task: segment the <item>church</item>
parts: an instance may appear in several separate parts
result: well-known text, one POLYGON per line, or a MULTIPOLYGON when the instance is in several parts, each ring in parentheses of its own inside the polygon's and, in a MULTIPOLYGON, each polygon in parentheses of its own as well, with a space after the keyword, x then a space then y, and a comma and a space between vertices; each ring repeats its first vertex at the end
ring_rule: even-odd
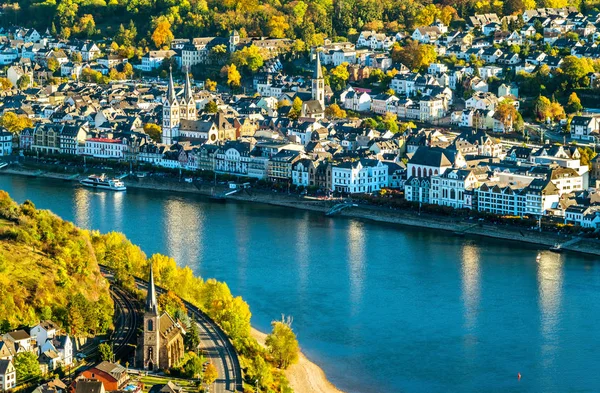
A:
POLYGON ((166 312, 159 314, 158 309, 156 292, 153 275, 153 270, 151 265, 148 290, 143 321, 143 333, 139 339, 137 359, 139 368, 151 371, 155 371, 161 369, 168 369, 172 367, 180 360, 184 357, 185 351, 183 336, 185 332, 181 326, 166 312))
POLYGON ((320 55, 318 51, 316 54, 316 65, 313 76, 311 89, 312 99, 307 101, 303 102, 301 113, 301 117, 317 119, 323 119, 325 110, 325 84, 321 66, 320 55))

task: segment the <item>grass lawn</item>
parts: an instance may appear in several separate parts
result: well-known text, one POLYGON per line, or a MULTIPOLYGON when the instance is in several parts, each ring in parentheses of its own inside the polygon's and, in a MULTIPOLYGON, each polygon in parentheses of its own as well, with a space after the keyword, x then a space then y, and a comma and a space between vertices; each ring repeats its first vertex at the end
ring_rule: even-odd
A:
POLYGON ((163 385, 170 381, 182 387, 185 391, 192 392, 197 392, 196 381, 192 380, 188 380, 176 378, 165 376, 148 375, 150 376, 143 376, 139 379, 144 385, 143 391, 146 392, 150 390, 152 386, 160 384, 163 385))

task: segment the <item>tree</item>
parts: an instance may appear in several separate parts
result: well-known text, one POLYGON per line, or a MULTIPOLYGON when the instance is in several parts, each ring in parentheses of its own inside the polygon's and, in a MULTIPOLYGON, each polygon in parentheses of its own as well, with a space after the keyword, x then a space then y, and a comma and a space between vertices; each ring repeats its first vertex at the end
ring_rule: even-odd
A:
POLYGON ((202 376, 203 361, 205 360, 203 358, 198 356, 193 352, 189 352, 189 356, 187 360, 183 365, 183 375, 188 378, 192 379, 199 378, 202 376))
POLYGON ((12 133, 16 134, 20 133, 23 129, 33 127, 33 123, 31 119, 24 115, 18 115, 13 112, 8 111, 0 117, 0 126, 4 128, 8 131, 12 133))
POLYGON ((33 378, 41 377, 41 372, 38 361, 37 357, 33 352, 26 351, 17 354, 14 359, 14 365, 16 370, 17 380, 20 382, 33 378))
POLYGON ((566 56, 560 66, 560 70, 563 72, 562 76, 570 88, 574 88, 582 86, 583 79, 590 73, 594 72, 593 62, 587 58, 578 58, 574 56, 566 56))
POLYGON ((163 17, 157 18, 156 26, 152 34, 151 38, 156 48, 159 49, 164 46, 168 46, 174 38, 173 34, 171 30, 171 25, 169 21, 163 17))
POLYGON ((101 343, 98 347, 99 354, 102 361, 112 361, 114 356, 113 351, 111 345, 105 342, 106 343, 101 343))
POLYGON ((210 79, 206 79, 205 84, 205 89, 212 92, 216 91, 217 87, 217 82, 210 79))
POLYGON ((31 83, 31 78, 28 76, 30 75, 24 74, 26 75, 22 75, 17 81, 17 87, 20 89, 25 89, 29 87, 31 83))
POLYGON ((191 351, 196 351, 200 344, 200 338, 198 326, 196 322, 192 320, 184 338, 185 348, 191 351))
POLYGON ((516 119, 518 114, 517 110, 513 104, 509 102, 504 102, 497 106, 496 111, 496 115, 498 116, 498 120, 503 124, 505 131, 508 131, 513 125, 513 123, 516 119))
POLYGON ((438 17, 443 24, 447 26, 449 26, 452 21, 453 20, 458 17, 458 15, 456 9, 449 5, 444 6, 440 8, 440 13, 438 17))
POLYGON ((407 44, 402 48, 398 43, 394 44, 391 55, 393 60, 401 63, 413 70, 417 70, 426 67, 437 60, 437 52, 436 54, 435 49, 432 45, 424 44, 424 45, 415 40, 408 40, 407 44))
POLYGON ((205 105, 204 110, 208 113, 215 113, 218 111, 218 107, 216 103, 215 102, 211 100, 205 105))
POLYGON ((331 69, 329 73, 329 83, 331 88, 335 91, 341 90, 346 86, 346 82, 349 78, 348 63, 345 62, 331 69))
POLYGON ((286 21, 285 16, 281 16, 273 15, 267 24, 267 28, 270 37, 275 38, 285 38, 285 32, 289 29, 289 25, 286 21))
POLYGON ((534 102, 534 115, 538 121, 545 121, 548 116, 551 104, 550 100, 546 97, 540 95, 534 102))
POLYGON ((363 128, 373 129, 377 127, 377 122, 372 118, 367 118, 365 119, 364 119, 361 125, 362 129, 363 128))
POLYGON ((330 119, 346 118, 346 111, 340 108, 341 107, 337 104, 332 104, 326 108, 325 111, 325 116, 330 119))
POLYGON ((429 4, 421 9, 415 16, 413 25, 416 27, 424 26, 428 26, 434 23, 440 12, 440 10, 433 4, 429 4))
POLYGON ((245 47, 240 50, 234 52, 232 56, 232 61, 237 67, 241 68, 245 67, 247 69, 251 72, 256 72, 264 63, 264 59, 258 47, 254 45, 250 45, 245 47))
POLYGON ((241 76, 235 64, 232 64, 228 67, 227 72, 227 84, 233 89, 237 88, 241 86, 241 76))
POLYGON ((203 381, 206 385, 210 385, 214 383, 218 377, 218 373, 217 369, 214 364, 211 362, 206 366, 206 368, 204 372, 203 381))
POLYGON ((581 164, 583 165, 587 165, 591 171, 592 168, 592 160, 596 157, 597 153, 596 153, 589 147, 579 147, 578 149, 581 155, 581 164))
POLYGON ((152 123, 146 123, 143 128, 145 133, 149 135, 152 140, 158 143, 160 143, 162 139, 162 130, 160 126, 156 124, 152 123))
POLYGON ((302 101, 299 97, 295 97, 292 104, 292 109, 289 111, 288 116, 290 119, 295 120, 301 115, 303 102, 302 101))
POLYGON ((170 290, 160 295, 157 300, 160 311, 165 311, 172 316, 180 312, 187 315, 187 310, 182 300, 172 291, 170 290))
POLYGON ((47 66, 49 70, 53 73, 57 71, 59 69, 60 65, 60 64, 56 58, 54 57, 50 57, 47 62, 47 66))
POLYGON ((4 77, 0 77, 0 90, 5 91, 11 90, 13 86, 12 87, 12 83, 8 79, 4 77))
POLYGON ((574 113, 578 113, 582 111, 583 107, 579 98, 575 92, 572 92, 569 97, 565 108, 566 112, 570 114, 574 113))
POLYGON ((265 343, 269 352, 272 356, 276 364, 279 368, 284 369, 297 362, 299 355, 299 346, 294 332, 292 331, 290 319, 284 320, 282 317, 282 321, 274 321, 272 324, 272 332, 266 338, 265 343))

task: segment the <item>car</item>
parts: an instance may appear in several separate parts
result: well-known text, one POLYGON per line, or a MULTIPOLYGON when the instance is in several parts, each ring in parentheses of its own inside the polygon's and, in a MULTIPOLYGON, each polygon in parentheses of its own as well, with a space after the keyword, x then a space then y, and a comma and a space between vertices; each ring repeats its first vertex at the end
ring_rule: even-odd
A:
POLYGON ((76 358, 79 360, 85 360, 86 356, 84 353, 80 352, 76 354, 76 358))

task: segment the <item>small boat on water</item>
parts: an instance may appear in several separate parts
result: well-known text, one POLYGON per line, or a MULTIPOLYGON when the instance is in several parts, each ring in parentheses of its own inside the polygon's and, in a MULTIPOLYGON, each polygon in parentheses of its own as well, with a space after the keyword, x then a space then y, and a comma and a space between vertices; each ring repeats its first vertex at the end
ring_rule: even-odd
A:
POLYGON ((562 248, 560 244, 559 243, 555 243, 550 249, 550 251, 558 253, 562 252, 562 248))
POLYGON ((103 174, 99 176, 97 175, 91 175, 87 178, 80 181, 80 185, 81 184, 88 187, 100 189, 106 189, 116 191, 125 191, 126 187, 122 181, 117 179, 110 179, 103 174))
POLYGON ((539 252, 536 257, 536 261, 539 262, 541 259, 541 255, 539 252))

